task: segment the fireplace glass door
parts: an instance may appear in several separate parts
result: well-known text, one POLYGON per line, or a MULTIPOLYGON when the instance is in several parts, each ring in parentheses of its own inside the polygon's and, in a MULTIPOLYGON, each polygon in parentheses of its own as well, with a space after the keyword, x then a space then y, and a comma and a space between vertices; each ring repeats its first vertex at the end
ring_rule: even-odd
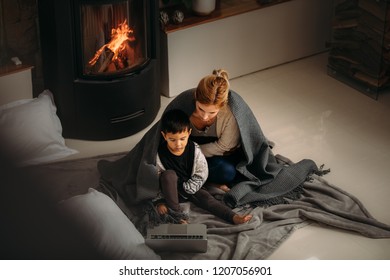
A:
POLYGON ((81 1, 79 6, 80 18, 79 22, 80 30, 80 50, 79 57, 81 62, 80 69, 83 78, 97 79, 112 78, 122 75, 134 72, 143 67, 149 60, 148 49, 147 18, 145 1, 128 0, 122 1, 114 1, 81 1))

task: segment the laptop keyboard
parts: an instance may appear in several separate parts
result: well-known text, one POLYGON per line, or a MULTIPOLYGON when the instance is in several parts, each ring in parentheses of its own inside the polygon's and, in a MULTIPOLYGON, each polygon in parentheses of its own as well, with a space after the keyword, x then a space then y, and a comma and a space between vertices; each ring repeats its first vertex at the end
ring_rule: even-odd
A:
POLYGON ((187 235, 189 234, 184 235, 180 235, 174 234, 176 235, 162 234, 151 234, 150 237, 152 239, 187 239, 185 240, 192 239, 190 240, 197 239, 202 239, 205 237, 202 235, 187 235))

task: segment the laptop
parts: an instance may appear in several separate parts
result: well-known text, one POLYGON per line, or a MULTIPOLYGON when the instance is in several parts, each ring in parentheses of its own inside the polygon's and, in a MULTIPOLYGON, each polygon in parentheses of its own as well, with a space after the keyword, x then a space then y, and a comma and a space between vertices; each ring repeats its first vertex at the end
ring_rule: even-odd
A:
POLYGON ((158 226, 147 230, 147 235, 145 239, 145 243, 154 250, 159 252, 163 251, 178 252, 195 252, 202 253, 207 252, 207 229, 206 225, 202 224, 162 224, 158 226))

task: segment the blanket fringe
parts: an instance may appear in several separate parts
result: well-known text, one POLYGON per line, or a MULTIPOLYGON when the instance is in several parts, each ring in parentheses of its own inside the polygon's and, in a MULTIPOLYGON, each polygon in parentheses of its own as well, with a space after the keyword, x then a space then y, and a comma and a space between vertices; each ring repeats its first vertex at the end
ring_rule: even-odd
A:
POLYGON ((285 204, 289 204, 290 199, 291 200, 296 200, 300 198, 302 193, 303 193, 303 187, 304 186, 300 185, 293 190, 283 195, 284 196, 275 197, 268 199, 260 201, 256 201, 249 204, 253 207, 258 207, 256 206, 263 207, 268 207, 274 205, 285 204))
MULTIPOLYGON (((298 187, 282 196, 272 198, 260 201, 257 201, 249 204, 253 207, 258 207, 256 206, 264 207, 281 204, 289 204, 289 201, 294 200, 296 200, 300 198, 303 192, 303 187, 304 186, 300 185, 298 187)), ((329 173, 330 172, 330 168, 326 169, 324 169, 325 164, 321 164, 318 169, 313 171, 307 178, 306 181, 313 181, 312 174, 315 174, 319 176, 323 176, 329 173)))
POLYGON ((168 208, 168 214, 164 215, 159 215, 155 206, 152 201, 147 201, 149 202, 144 203, 142 207, 142 212, 144 213, 143 218, 139 220, 135 226, 141 234, 145 237, 149 228, 152 228, 161 224, 169 224, 167 223, 175 224, 179 224, 183 220, 189 220, 189 214, 184 212, 178 212, 168 208))
POLYGON ((330 172, 330 168, 326 169, 324 169, 324 164, 322 164, 318 169, 318 170, 313 173, 319 176, 322 176, 328 174, 330 172))
POLYGON ((154 227, 152 226, 156 226, 160 224, 164 224, 169 223, 178 224, 182 222, 182 220, 187 220, 189 219, 189 215, 187 213, 175 211, 168 207, 168 213, 164 215, 160 215, 157 211, 157 210, 154 204, 151 201, 146 204, 144 211, 148 214, 149 220, 149 226, 154 227))

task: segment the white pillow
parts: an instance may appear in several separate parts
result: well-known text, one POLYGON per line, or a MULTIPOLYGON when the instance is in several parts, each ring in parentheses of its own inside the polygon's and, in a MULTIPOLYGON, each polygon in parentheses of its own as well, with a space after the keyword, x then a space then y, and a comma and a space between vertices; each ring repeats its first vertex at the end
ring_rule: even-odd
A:
POLYGON ((26 165, 43 163, 63 158, 70 155, 78 152, 78 151, 68 148, 62 135, 62 128, 61 123, 56 113, 56 107, 54 103, 52 94, 49 90, 45 90, 37 98, 20 100, 0 106, 0 135, 1 149, 19 165, 26 165))
POLYGON ((153 250, 146 245, 143 237, 133 224, 110 197, 94 189, 90 188, 86 194, 78 195, 70 198, 59 203, 61 210, 65 210, 66 215, 70 215, 76 226, 81 226, 89 236, 93 246, 99 251, 97 252, 110 259, 116 260, 129 259, 145 260, 154 259, 162 259, 153 250))

